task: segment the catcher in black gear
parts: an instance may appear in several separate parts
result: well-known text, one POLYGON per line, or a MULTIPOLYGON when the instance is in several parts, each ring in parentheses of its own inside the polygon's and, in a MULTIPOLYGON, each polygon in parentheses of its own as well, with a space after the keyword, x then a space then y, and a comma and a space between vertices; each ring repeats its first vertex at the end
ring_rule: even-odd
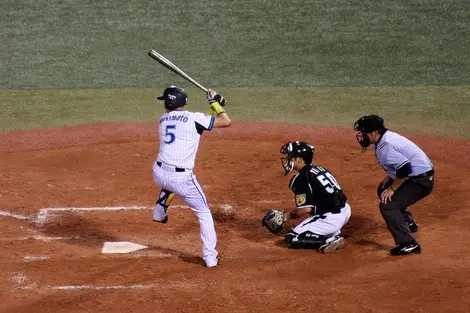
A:
POLYGON ((289 248, 296 248, 315 249, 325 253, 333 252, 343 245, 345 240, 341 235, 341 228, 349 221, 351 210, 346 197, 336 179, 330 171, 321 166, 312 164, 314 153, 314 146, 302 141, 289 142, 282 146, 280 152, 284 155, 281 160, 286 175, 292 171, 298 172, 290 179, 289 188, 295 195, 296 208, 288 214, 279 210, 271 209, 264 217, 262 222, 272 233, 279 233, 287 221, 300 218, 306 218, 288 231, 285 237, 285 241, 289 248))

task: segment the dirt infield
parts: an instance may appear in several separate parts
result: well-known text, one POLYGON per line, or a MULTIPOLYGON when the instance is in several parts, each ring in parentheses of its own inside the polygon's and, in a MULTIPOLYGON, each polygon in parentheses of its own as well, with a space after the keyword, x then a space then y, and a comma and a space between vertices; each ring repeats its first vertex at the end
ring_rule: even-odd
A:
POLYGON ((470 182, 470 142, 420 136, 409 136, 428 153, 436 168, 436 186, 430 196, 410 209, 421 226, 417 236, 424 251, 419 255, 395 258, 387 255, 393 241, 379 213, 375 190, 384 173, 376 163, 372 151, 362 154, 351 130, 274 124, 235 123, 232 127, 204 134, 196 163, 196 174, 205 191, 214 213, 221 261, 220 266, 212 269, 203 268, 200 256, 201 245, 197 220, 187 208, 171 208, 169 223, 162 225, 151 222, 151 210, 157 190, 152 181, 151 168, 157 152, 156 123, 143 124, 107 124, 0 134, 0 245, 1 261, 0 312, 36 313, 47 312, 320 312, 467 312, 470 305, 470 245, 470 182), (294 205, 293 197, 287 186, 290 178, 284 177, 280 162, 279 147, 288 140, 312 141, 316 147, 316 162, 331 170, 346 193, 352 208, 352 218, 343 231, 349 237, 343 249, 329 256, 312 251, 292 251, 283 246, 282 239, 262 230, 260 219, 266 209, 271 207, 288 208, 294 205), (105 241, 129 241, 149 247, 129 254, 102 254, 101 249, 105 241), (125 210, 110 209, 125 206, 125 210))

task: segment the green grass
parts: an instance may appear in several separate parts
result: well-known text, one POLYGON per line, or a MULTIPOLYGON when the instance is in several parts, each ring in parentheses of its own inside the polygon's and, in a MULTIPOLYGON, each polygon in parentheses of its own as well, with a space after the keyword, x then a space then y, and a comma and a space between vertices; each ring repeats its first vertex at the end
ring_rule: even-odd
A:
MULTIPOLYGON (((470 1, 454 0, 363 0, 315 0, 255 0, 251 1, 231 0, 162 0, 156 1, 128 0, 2 0, 0 7, 0 127, 1 131, 112 121, 147 121, 156 119, 162 109, 152 98, 166 85, 177 84, 187 88, 189 84, 147 56, 149 49, 154 48, 207 87, 217 87, 230 101, 229 110, 235 120, 244 120, 344 126, 349 127, 362 114, 376 113, 384 116, 389 126, 408 131, 469 139, 468 123, 470 100, 470 1)), ((198 91, 190 90, 191 110, 203 110, 206 106, 204 96, 198 91)))
MULTIPOLYGON (((229 101, 227 108, 231 116, 235 120, 322 125, 334 125, 349 127, 362 115, 376 113, 384 116, 387 126, 398 130, 432 135, 470 139, 470 127, 468 123, 470 91, 469 86, 416 86, 414 87, 304 87, 252 88, 221 88, 221 92, 229 101)), ((88 89, 80 90, 5 91, 0 93, 0 130, 5 131, 12 130, 73 125, 88 123, 118 121, 155 121, 163 111, 163 105, 154 98, 163 90, 159 89, 88 89)), ((192 88, 188 89, 189 101, 188 109, 192 111, 204 111, 208 108, 203 92, 192 88)))
POLYGON ((247 1, 235 0, 161 0, 157 1, 137 0, 82 0, 2 0, 0 15, 0 37, 2 44, 0 51, 0 90, 33 89, 118 88, 148 88, 169 84, 176 80, 174 76, 146 55, 149 49, 154 48, 204 84, 209 86, 238 87, 305 86, 470 85, 470 2, 459 0, 399 0, 395 1, 377 0, 354 1, 260 0, 247 1))

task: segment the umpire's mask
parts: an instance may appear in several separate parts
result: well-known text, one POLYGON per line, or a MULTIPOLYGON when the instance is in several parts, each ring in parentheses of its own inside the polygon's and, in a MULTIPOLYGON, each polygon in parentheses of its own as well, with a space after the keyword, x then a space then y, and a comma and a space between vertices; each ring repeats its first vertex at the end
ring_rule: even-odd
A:
POLYGON ((362 148, 362 153, 369 147, 371 143, 368 135, 367 134, 372 132, 377 131, 382 135, 387 129, 384 125, 384 119, 376 115, 367 115, 369 116, 364 116, 357 120, 354 125, 354 130, 357 131, 356 136, 357 141, 358 141, 362 148))

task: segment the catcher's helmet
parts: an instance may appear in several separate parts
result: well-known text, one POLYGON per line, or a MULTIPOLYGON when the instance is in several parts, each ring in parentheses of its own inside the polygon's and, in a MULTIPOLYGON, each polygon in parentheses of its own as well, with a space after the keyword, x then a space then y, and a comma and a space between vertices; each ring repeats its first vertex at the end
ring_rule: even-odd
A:
POLYGON ((362 147, 363 153, 369 145, 370 147, 370 140, 366 133, 371 133, 377 130, 381 135, 388 129, 384 125, 384 119, 376 115, 367 115, 369 116, 364 116, 355 122, 353 129, 357 131, 356 138, 359 143, 362 147))
POLYGON ((176 108, 185 106, 187 103, 187 95, 186 91, 182 88, 175 86, 170 86, 164 90, 163 95, 162 95, 156 98, 159 100, 163 100, 164 102, 165 108, 171 111, 171 110, 175 110, 176 108))
POLYGON ((281 162, 285 171, 285 176, 293 169, 294 163, 292 159, 298 157, 302 158, 306 164, 311 164, 313 159, 315 149, 313 145, 308 144, 307 142, 301 141, 297 141, 293 142, 289 142, 281 147, 280 153, 285 155, 281 158, 281 162))

